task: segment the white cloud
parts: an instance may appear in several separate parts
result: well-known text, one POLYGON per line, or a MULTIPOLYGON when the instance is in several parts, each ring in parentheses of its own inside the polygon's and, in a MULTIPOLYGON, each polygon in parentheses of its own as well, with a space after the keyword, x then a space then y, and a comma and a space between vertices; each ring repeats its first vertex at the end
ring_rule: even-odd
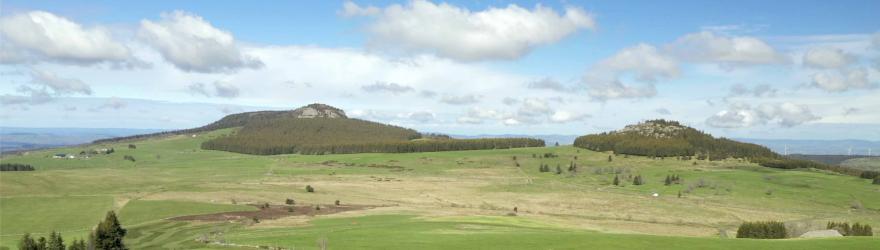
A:
POLYGON ((612 56, 601 61, 592 67, 583 78, 589 94, 594 100, 605 101, 610 99, 627 98, 644 98, 656 95, 656 90, 653 83, 659 80, 674 78, 679 76, 680 72, 677 62, 671 58, 662 54, 653 46, 646 44, 641 44, 621 50, 612 56), (631 76, 641 85, 624 84, 621 79, 627 76, 631 76))
POLYGON ((406 117, 409 119, 414 121, 423 123, 433 121, 435 118, 435 114, 431 112, 425 111, 420 111, 416 112, 412 112, 407 114, 406 117))
POLYGON ((740 103, 731 105, 728 109, 721 111, 706 119, 706 123, 712 127, 727 128, 738 128, 775 123, 783 127, 793 127, 808 122, 820 119, 821 118, 813 114, 807 106, 794 104, 789 102, 775 104, 763 104, 755 107, 745 104, 740 103))
POLYGON ((539 80, 529 82, 527 85, 528 88, 533 89, 543 89, 555 91, 560 92, 566 92, 566 93, 571 91, 571 89, 565 86, 559 82, 551 78, 547 77, 539 80))
POLYGON ((92 90, 90 86, 78 79, 60 77, 50 72, 38 69, 34 69, 31 74, 32 78, 32 83, 35 84, 45 86, 51 89, 55 95, 79 94, 90 95, 92 94, 92 90))
POLYGON ((820 72, 813 75, 811 85, 812 86, 831 92, 841 92, 856 89, 872 89, 877 87, 877 83, 871 82, 868 78, 868 73, 866 69, 862 68, 856 68, 858 69, 846 70, 842 70, 839 72, 820 72))
POLYGON ((458 118, 457 121, 458 123, 467 124, 482 124, 486 120, 490 119, 494 120, 501 119, 505 116, 503 114, 495 110, 491 109, 486 109, 477 107, 473 107, 465 115, 458 118))
POLYGON ((855 62, 856 60, 855 56, 845 53, 843 50, 829 47, 823 47, 821 48, 814 48, 807 51, 803 58, 803 64, 808 67, 823 69, 836 69, 845 67, 855 62))
POLYGON ((673 55, 682 60, 699 63, 715 63, 727 67, 743 65, 777 64, 784 63, 788 61, 787 57, 779 53, 772 47, 765 42, 755 37, 743 36, 721 36, 708 31, 689 34, 679 38, 667 47, 673 55))
POLYGON ((595 22, 592 16, 581 8, 566 7, 563 15, 550 8, 538 4, 531 10, 511 4, 503 8, 491 8, 475 12, 445 3, 437 4, 423 0, 414 0, 405 5, 393 4, 381 9, 374 7, 361 7, 349 2, 344 5, 341 14, 345 16, 369 15, 373 19, 366 29, 369 34, 371 46, 418 52, 432 52, 444 57, 465 61, 496 60, 506 60, 520 58, 536 47, 554 43, 582 29, 595 29, 595 22))
POLYGON ((23 105, 27 104, 34 105, 47 103, 53 101, 57 97, 77 94, 88 95, 92 95, 92 90, 90 86, 78 79, 61 77, 53 73, 44 70, 36 69, 32 69, 30 73, 31 78, 30 85, 21 85, 15 90, 22 95, 14 95, 6 94, 0 97, 0 103, 7 105, 14 105, 16 104, 23 105))
POLYGON ((230 32, 218 29, 213 26, 201 17, 181 11, 175 11, 168 13, 163 13, 159 21, 142 20, 138 37, 146 43, 157 49, 164 58, 181 70, 206 73, 215 72, 233 72, 243 68, 259 68, 264 66, 262 60, 243 54, 240 50, 230 32))
POLYGON ((602 101, 606 101, 612 99, 639 98, 644 98, 656 96, 657 92, 655 86, 652 84, 630 85, 625 85, 618 80, 604 81, 597 81, 588 79, 586 81, 588 88, 588 94, 593 100, 602 101))
POLYGON ((45 60, 73 64, 84 65, 107 62, 124 64, 131 61, 132 57, 129 49, 121 43, 115 41, 108 30, 100 26, 89 28, 84 28, 79 24, 65 18, 43 11, 30 11, 0 18, 0 35, 3 41, 0 47, 0 62, 9 63, 25 63, 45 60))
POLYGON ((880 32, 876 32, 872 37, 872 44, 875 49, 880 49, 880 32))
POLYGON ((581 121, 585 119, 590 117, 589 115, 585 114, 576 114, 566 111, 557 111, 553 113, 554 114, 550 117, 550 121, 557 123, 565 123, 575 121, 581 121))
POLYGON ((639 44, 635 46, 623 49, 611 57, 600 61, 594 70, 604 73, 609 73, 617 75, 624 74, 632 74, 637 80, 645 82, 653 82, 659 79, 666 79, 678 77, 680 72, 677 62, 670 57, 662 54, 652 45, 644 44, 639 44))
POLYGON ((656 110, 655 108, 655 112, 658 114, 665 115, 670 115, 671 113, 668 109, 664 108, 658 108, 656 110))
POLYGON ((463 105, 474 104, 480 102, 481 96, 475 95, 470 94, 457 96, 453 95, 448 95, 448 94, 443 96, 440 100, 443 103, 454 105, 463 105))
POLYGON ((727 97, 739 97, 743 96, 762 97, 771 97, 775 96, 778 90, 774 88, 768 84, 759 84, 751 88, 743 84, 735 84, 731 86, 730 91, 727 97))
POLYGON ((230 83, 226 82, 216 81, 212 83, 213 89, 209 87, 205 84, 199 82, 193 83, 187 86, 187 91, 195 95, 202 95, 206 97, 211 97, 234 98, 240 96, 240 89, 230 83))
POLYGON ((370 85, 365 85, 361 87, 363 91, 370 92, 389 92, 393 94, 400 94, 414 91, 413 87, 402 85, 396 83, 378 82, 375 83, 370 85))

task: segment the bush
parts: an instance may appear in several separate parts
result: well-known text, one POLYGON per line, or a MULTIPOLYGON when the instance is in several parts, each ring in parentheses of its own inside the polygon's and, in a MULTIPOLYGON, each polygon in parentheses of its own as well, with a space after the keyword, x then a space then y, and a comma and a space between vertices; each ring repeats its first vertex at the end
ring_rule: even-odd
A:
POLYGON ((33 171, 35 170, 32 166, 27 164, 11 163, 4 163, 0 164, 0 171, 33 171))
POLYGON ((136 161, 134 157, 129 155, 125 155, 123 158, 125 159, 123 160, 126 160, 134 162, 136 161))
POLYGON ((879 177, 880 177, 880 172, 874 171, 864 171, 859 175, 861 178, 868 179, 875 179, 879 177))
POLYGON ((880 185, 880 177, 875 177, 875 178, 872 183, 876 185, 880 185))
POLYGON ((295 200, 288 198, 287 198, 285 202, 286 205, 293 205, 295 204, 295 200))
POLYGON ((769 221, 760 221, 758 222, 745 222, 738 228, 737 233, 737 238, 744 238, 767 239, 784 239, 787 235, 787 231, 785 226, 783 222, 769 221))
POLYGON ((128 144, 128 148, 131 149, 136 149, 137 148, 136 145, 132 144, 128 144))
POLYGON ((308 185, 306 187, 306 191, 310 193, 313 193, 314 192, 314 188, 312 186, 308 185))

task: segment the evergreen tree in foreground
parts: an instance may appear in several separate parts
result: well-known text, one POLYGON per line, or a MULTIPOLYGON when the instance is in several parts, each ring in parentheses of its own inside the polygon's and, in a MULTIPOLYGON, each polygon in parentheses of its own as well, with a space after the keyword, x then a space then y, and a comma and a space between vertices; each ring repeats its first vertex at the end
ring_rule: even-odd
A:
POLYGON ((48 241, 47 250, 65 250, 65 246, 63 242, 63 240, 60 233, 57 233, 53 231, 50 235, 48 241))
POLYGON ((97 228, 95 230, 93 235, 90 240, 95 249, 108 250, 124 250, 129 249, 123 244, 123 239, 127 232, 127 230, 122 228, 114 211, 109 211, 106 216, 105 220, 98 224, 97 228))

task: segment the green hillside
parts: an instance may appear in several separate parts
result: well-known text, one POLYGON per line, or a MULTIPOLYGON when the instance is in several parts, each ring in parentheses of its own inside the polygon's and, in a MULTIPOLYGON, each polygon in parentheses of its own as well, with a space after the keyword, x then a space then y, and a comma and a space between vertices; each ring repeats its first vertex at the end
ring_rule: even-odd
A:
POLYGON ((865 179, 812 169, 790 170, 767 168, 737 159, 710 161, 666 159, 636 156, 625 157, 567 146, 397 154, 379 153, 316 155, 287 154, 263 156, 200 149, 201 143, 233 133, 236 128, 186 135, 155 137, 147 139, 35 151, 0 158, 1 162, 33 165, 36 170, 0 173, 0 247, 14 249, 23 232, 43 236, 54 230, 61 231, 66 242, 85 237, 107 210, 115 210, 129 233, 124 240, 131 249, 252 249, 261 246, 319 250, 317 242, 325 242, 332 249, 582 249, 870 249, 880 243, 877 236, 828 239, 749 240, 733 238, 738 225, 744 221, 777 220, 791 226, 793 238, 808 230, 823 229, 829 220, 880 225, 880 187, 865 179), (292 215, 255 222, 249 218, 218 221, 180 221, 173 217, 220 213, 261 212, 255 205, 285 206, 285 199, 294 199, 297 205, 332 210, 337 199, 344 205, 371 206, 375 208, 323 215, 292 215), (89 158, 55 159, 53 154, 86 151, 97 148, 116 148, 115 153, 94 155, 89 158), (560 173, 539 171, 539 165, 562 166, 560 173), (664 185, 664 177, 675 174, 682 179, 678 184, 664 185), (642 176, 644 184, 633 185, 633 176, 642 176), (610 184, 617 175, 623 180, 620 186, 610 184), (307 184, 315 188, 314 192, 305 191, 307 184))

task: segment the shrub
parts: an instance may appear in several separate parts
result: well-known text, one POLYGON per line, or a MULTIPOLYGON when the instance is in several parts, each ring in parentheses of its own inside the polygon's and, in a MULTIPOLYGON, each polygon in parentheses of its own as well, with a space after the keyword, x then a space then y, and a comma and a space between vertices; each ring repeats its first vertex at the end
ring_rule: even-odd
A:
POLYGON ((861 178, 868 179, 874 179, 880 177, 880 172, 874 171, 864 171, 859 175, 861 178))
POLYGON ((880 177, 875 177, 875 178, 872 183, 876 185, 880 185, 880 177))
POLYGON ((136 149, 136 145, 132 144, 129 144, 128 147, 130 149, 136 149))
POLYGON ((30 165, 26 164, 12 163, 4 163, 0 164, 0 171, 34 171, 34 168, 30 165))
POLYGON ((288 198, 287 198, 285 202, 285 204, 289 205, 293 205, 295 204, 295 200, 288 198))
POLYGON ((737 238, 744 238, 767 239, 781 239, 787 237, 787 231, 785 226, 783 222, 769 221, 760 221, 758 222, 745 222, 741 224, 737 231, 737 238))
POLYGON ((134 162, 136 161, 134 157, 129 155, 125 155, 123 158, 125 159, 123 160, 126 160, 134 162))
POLYGON ((340 201, 339 200, 335 200, 335 203, 333 203, 337 206, 341 205, 340 204, 340 201))
POLYGON ((620 182, 619 180, 619 176, 617 175, 615 175, 615 176, 612 183, 614 184, 612 185, 618 186, 620 182))
POLYGON ((312 193, 314 192, 314 188, 312 186, 308 185, 307 184, 306 188, 305 188, 307 192, 312 193))

